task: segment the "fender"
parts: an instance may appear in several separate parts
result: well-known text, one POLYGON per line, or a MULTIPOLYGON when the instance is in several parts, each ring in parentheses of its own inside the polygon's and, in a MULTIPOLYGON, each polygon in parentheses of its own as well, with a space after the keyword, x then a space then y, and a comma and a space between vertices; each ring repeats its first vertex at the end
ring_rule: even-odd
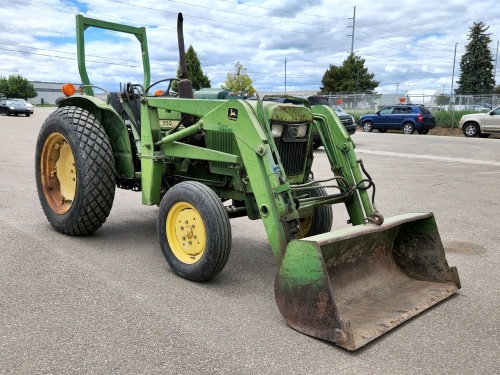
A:
POLYGON ((58 103, 58 107, 70 106, 74 106, 82 108, 93 114, 99 121, 105 130, 112 147, 115 165, 115 173, 118 178, 125 179, 133 179, 135 176, 135 172, 132 149, 128 130, 124 121, 112 106, 99 98, 91 96, 74 95, 60 100, 58 103))

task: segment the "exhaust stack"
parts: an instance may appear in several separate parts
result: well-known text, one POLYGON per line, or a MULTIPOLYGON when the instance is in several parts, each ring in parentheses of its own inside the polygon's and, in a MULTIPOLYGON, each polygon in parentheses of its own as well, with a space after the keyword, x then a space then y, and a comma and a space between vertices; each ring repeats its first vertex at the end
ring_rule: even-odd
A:
POLYGON ((177 22, 177 31, 180 62, 181 75, 180 79, 178 83, 179 97, 182 98, 194 98, 193 88, 192 81, 188 79, 185 48, 184 46, 183 27, 183 14, 179 12, 177 22))

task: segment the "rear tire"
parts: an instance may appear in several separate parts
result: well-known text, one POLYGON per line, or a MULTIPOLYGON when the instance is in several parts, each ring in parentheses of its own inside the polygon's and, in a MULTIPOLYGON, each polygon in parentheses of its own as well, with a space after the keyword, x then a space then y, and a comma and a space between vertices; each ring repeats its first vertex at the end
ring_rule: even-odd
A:
POLYGON ((414 132, 414 125, 411 123, 404 123, 402 127, 402 130, 404 134, 413 134, 414 132))
POLYGON ((41 128, 36 145, 35 164, 36 181, 39 198, 44 212, 48 220, 54 228, 60 232, 71 235, 81 235, 94 232, 105 222, 110 212, 114 198, 115 187, 114 162, 112 151, 107 135, 98 120, 90 113, 82 108, 74 107, 62 107, 53 112, 45 121, 41 128))
POLYGON ((213 190, 201 183, 192 181, 178 183, 166 192, 160 203, 157 224, 157 230, 159 241, 163 254, 173 271, 178 275, 186 279, 194 281, 206 281, 217 275, 224 267, 229 257, 231 246, 231 228, 228 215, 220 199, 213 190))
POLYGON ((364 132, 371 132, 373 129, 373 125, 370 121, 366 121, 362 123, 362 127, 364 132))
MULTIPOLYGON (((333 213, 331 205, 324 205, 319 207, 314 208, 313 212, 313 216, 308 217, 299 219, 300 225, 303 231, 304 237, 307 237, 328 232, 331 230, 333 219, 333 213)), ((328 194, 324 188, 320 187, 318 183, 315 183, 311 186, 319 186, 316 189, 307 191, 311 197, 318 197, 325 196, 328 194)))

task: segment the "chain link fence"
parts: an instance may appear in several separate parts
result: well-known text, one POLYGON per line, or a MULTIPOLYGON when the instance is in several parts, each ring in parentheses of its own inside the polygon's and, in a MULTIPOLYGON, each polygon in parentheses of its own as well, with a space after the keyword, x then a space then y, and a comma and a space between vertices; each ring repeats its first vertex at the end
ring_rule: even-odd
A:
MULTIPOLYGON (((451 95, 436 91, 410 91, 402 93, 390 93, 386 94, 368 93, 333 93, 323 94, 329 99, 332 104, 340 104, 344 109, 353 110, 360 110, 363 112, 374 112, 385 106, 400 104, 422 104, 435 111, 443 110, 448 111, 459 111, 464 110, 479 111, 492 109, 500 105, 500 95, 496 94, 470 95, 451 95)), ((286 93, 282 92, 259 92, 259 95, 273 95, 282 94, 303 96, 318 95, 317 91, 287 91, 286 93)))

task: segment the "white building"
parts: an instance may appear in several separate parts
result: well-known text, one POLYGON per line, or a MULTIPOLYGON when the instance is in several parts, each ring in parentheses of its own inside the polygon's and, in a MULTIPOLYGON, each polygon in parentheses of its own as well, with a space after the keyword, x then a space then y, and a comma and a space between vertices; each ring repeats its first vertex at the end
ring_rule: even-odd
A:
MULTIPOLYGON (((37 93, 37 96, 28 100, 31 103, 35 105, 48 104, 55 104, 56 99, 59 97, 64 96, 62 93, 62 86, 68 82, 61 83, 51 82, 32 81, 31 84, 33 84, 34 88, 37 93)), ((72 83, 77 89, 81 84, 79 83, 72 83)))

